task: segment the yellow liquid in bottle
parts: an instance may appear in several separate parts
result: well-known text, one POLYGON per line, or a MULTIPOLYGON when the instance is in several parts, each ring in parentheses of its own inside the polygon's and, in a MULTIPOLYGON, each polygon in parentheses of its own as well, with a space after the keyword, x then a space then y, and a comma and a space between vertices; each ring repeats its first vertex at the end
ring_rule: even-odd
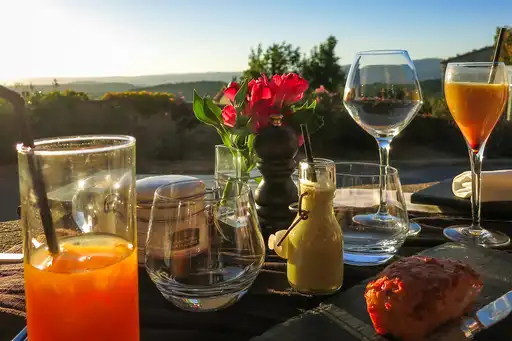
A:
POLYGON ((302 209, 309 211, 308 219, 300 221, 292 230, 288 236, 288 254, 287 275, 290 285, 299 292, 307 294, 329 294, 335 292, 343 285, 343 237, 341 228, 334 215, 333 206, 334 188, 316 183, 310 185, 301 182, 301 193, 309 192, 302 200, 302 209))

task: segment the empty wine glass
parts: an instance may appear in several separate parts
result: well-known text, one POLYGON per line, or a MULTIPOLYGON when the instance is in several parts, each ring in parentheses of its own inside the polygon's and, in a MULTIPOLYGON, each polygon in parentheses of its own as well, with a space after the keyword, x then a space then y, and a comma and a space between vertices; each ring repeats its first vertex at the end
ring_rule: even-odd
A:
MULTIPOLYGON (((414 65, 406 50, 377 50, 358 53, 351 67, 347 78, 344 95, 344 105, 355 122, 376 139, 379 149, 380 162, 381 166, 389 166, 389 151, 392 140, 407 126, 417 113, 423 104, 420 86, 414 65)), ((376 213, 354 216, 354 222, 367 226, 388 226, 389 220, 396 219, 388 211, 385 197, 386 187, 385 176, 381 176, 380 189, 381 203, 376 213)), ((417 235, 422 228, 416 223, 410 222, 408 235, 417 235)), ((388 168, 382 167, 383 172, 388 168)))
POLYGON ((202 180, 190 180, 172 183, 158 188, 155 192, 145 251, 145 267, 150 277, 164 297, 181 309, 192 311, 213 311, 229 306, 241 298, 247 291, 257 276, 264 261, 265 245, 259 226, 254 200, 249 185, 241 182, 231 181, 232 186, 208 188, 202 180))

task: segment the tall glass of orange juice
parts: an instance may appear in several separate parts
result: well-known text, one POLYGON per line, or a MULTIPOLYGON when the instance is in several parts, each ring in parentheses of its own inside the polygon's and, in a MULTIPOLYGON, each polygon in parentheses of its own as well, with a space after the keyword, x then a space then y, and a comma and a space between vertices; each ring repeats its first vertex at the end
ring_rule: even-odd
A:
POLYGON ((444 88, 447 105, 455 121, 462 133, 468 146, 472 173, 472 193, 471 197, 472 209, 472 224, 468 226, 457 226, 449 227, 444 230, 444 235, 451 240, 475 244, 486 247, 496 247, 508 244, 510 240, 508 236, 499 232, 482 229, 480 218, 481 196, 481 178, 482 160, 486 142, 504 110, 507 102, 508 92, 508 80, 506 66, 502 63, 474 62, 476 63, 449 63, 446 70, 444 88))
POLYGON ((32 184, 27 158, 28 148, 21 145, 17 145, 24 249, 24 269, 28 333, 30 341, 104 341, 111 340, 139 341, 138 274, 135 209, 136 200, 135 181, 135 139, 128 136, 79 136, 37 140, 33 152, 36 165, 42 172, 54 227, 57 235, 58 253, 50 254, 41 223, 40 212, 32 184))

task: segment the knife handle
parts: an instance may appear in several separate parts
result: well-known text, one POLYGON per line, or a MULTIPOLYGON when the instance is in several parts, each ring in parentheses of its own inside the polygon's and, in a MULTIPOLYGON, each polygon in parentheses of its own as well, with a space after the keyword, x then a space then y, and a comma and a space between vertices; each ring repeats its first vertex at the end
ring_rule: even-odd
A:
POLYGON ((428 340, 433 341, 463 341, 472 340, 476 334, 481 330, 481 326, 475 319, 471 318, 467 318, 462 321, 458 323, 450 323, 434 332, 433 334, 428 337, 428 340))
POLYGON ((463 331, 467 338, 469 340, 473 339, 476 334, 482 330, 482 326, 476 319, 472 318, 465 318, 460 327, 461 330, 463 331))

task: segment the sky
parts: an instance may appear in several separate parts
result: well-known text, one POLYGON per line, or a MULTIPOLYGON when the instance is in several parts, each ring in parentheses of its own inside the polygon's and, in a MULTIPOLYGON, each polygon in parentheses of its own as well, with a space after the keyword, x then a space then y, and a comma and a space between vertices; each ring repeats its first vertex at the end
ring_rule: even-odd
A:
POLYGON ((299 47, 304 54, 333 34, 338 40, 337 52, 341 64, 350 64, 356 51, 373 49, 407 49, 413 59, 433 57, 446 58, 492 44, 496 25, 512 25, 512 0, 371 0, 357 1, 335 0, 84 0, 0 0, 0 82, 39 77, 80 77, 129 76, 155 74, 219 71, 240 71, 246 68, 251 47, 285 41, 299 47))

